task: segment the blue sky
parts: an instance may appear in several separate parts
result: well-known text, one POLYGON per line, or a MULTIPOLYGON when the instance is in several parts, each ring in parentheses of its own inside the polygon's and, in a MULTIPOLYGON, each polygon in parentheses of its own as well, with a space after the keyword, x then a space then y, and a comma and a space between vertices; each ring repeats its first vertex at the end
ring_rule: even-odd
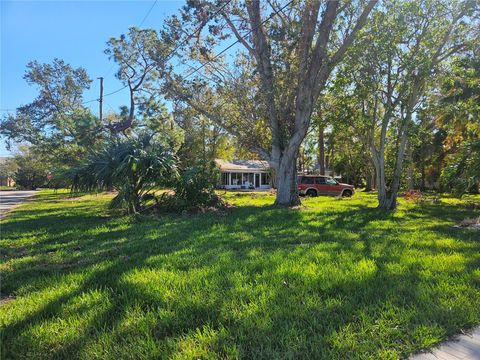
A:
MULTIPOLYGON (((180 1, 153 0, 143 1, 8 1, 0 0, 1 14, 0 77, 0 105, 2 116, 6 109, 14 109, 33 100, 36 95, 36 88, 27 85, 23 78, 26 64, 30 61, 51 62, 55 57, 63 59, 75 67, 83 66, 93 80, 102 75, 104 79, 104 94, 121 88, 120 82, 114 78, 115 67, 103 52, 107 39, 125 33, 130 26, 139 26, 151 8, 150 13, 143 23, 142 28, 160 29, 164 18, 177 12, 184 2, 180 1)), ((104 104, 104 113, 112 109, 117 109, 119 105, 128 103, 128 89, 106 98, 104 104)), ((98 98, 99 89, 98 80, 92 83, 91 89, 85 93, 85 100, 98 98)), ((0 156, 8 155, 3 139, 0 138, 0 156)), ((90 104, 94 113, 98 114, 98 103, 94 102, 90 104)))

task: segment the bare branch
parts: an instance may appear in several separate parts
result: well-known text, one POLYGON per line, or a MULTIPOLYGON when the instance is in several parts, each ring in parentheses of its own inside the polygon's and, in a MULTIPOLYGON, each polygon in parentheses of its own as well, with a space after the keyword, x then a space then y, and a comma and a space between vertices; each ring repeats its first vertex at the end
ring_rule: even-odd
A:
POLYGON ((344 55, 346 51, 353 41, 355 37, 358 32, 365 24, 371 11, 376 4, 378 0, 370 0, 367 5, 364 9, 352 31, 348 34, 339 48, 332 56, 330 60, 331 66, 337 64, 344 55))

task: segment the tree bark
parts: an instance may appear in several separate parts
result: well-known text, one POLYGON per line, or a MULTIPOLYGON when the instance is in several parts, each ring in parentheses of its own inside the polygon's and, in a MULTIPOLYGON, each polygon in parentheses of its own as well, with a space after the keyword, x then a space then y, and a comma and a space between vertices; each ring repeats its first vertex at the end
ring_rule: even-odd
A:
POLYGON ((378 208, 384 210, 395 210, 397 203, 397 197, 399 189, 404 157, 405 157, 406 145, 408 137, 408 128, 412 114, 410 109, 407 113, 400 130, 399 139, 399 144, 393 176, 389 189, 387 190, 385 180, 384 150, 380 155, 381 160, 379 170, 382 171, 382 183, 379 184, 378 198, 379 202, 378 208))
POLYGON ((407 141, 407 148, 408 160, 407 179, 407 187, 409 190, 414 189, 414 168, 412 152, 412 148, 410 142, 411 141, 407 141))
POLYGON ((365 175, 366 175, 366 184, 365 191, 368 192, 372 191, 373 187, 372 180, 372 172, 370 168, 368 168, 365 175))
POLYGON ((301 204, 300 199, 298 195, 297 176, 296 167, 296 156, 289 154, 285 154, 282 158, 280 162, 279 167, 276 173, 277 197, 276 195, 275 205, 280 206, 296 206, 301 204))
POLYGON ((320 172, 320 175, 325 175, 325 150, 324 133, 324 129, 323 127, 319 127, 318 140, 319 153, 318 154, 318 160, 320 172))
MULTIPOLYGON (((381 136, 380 147, 378 151, 375 145, 373 137, 371 139, 371 143, 372 159, 374 164, 376 177, 376 182, 378 191, 377 196, 378 200, 378 204, 377 208, 385 210, 391 210, 395 208, 396 202, 395 198, 395 204, 392 203, 392 199, 389 192, 387 192, 387 189, 385 173, 385 166, 384 143, 384 139, 383 134, 381 136)), ((384 117, 383 123, 386 134, 386 128, 385 123, 388 119, 384 117)))

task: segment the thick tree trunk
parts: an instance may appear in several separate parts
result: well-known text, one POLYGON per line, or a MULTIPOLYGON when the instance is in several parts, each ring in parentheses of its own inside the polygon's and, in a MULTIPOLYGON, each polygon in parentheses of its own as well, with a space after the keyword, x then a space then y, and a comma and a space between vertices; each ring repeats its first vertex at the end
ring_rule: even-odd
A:
POLYGON ((378 208, 381 209, 390 210, 391 205, 388 198, 389 198, 387 191, 385 175, 385 166, 383 153, 379 153, 377 158, 375 161, 377 185, 378 187, 378 208))
POLYGON ((386 210, 390 211, 391 210, 395 210, 397 203, 397 192, 390 192, 383 191, 381 196, 380 197, 380 192, 378 198, 379 202, 378 209, 386 210))
POLYGON ((276 174, 277 194, 276 198, 275 205, 280 206, 296 206, 301 204, 301 202, 298 194, 297 177, 297 159, 300 147, 306 133, 306 127, 300 130, 303 130, 294 134, 290 140, 287 147, 283 151, 279 161, 273 163, 276 174))
POLYGON ((365 175, 366 175, 366 184, 365 191, 368 192, 372 191, 373 189, 372 172, 372 170, 370 169, 368 169, 365 175))
POLYGON ((320 175, 325 175, 325 150, 324 133, 324 129, 323 127, 319 127, 318 140, 319 153, 318 154, 318 160, 320 172, 320 175))
POLYGON ((410 141, 407 141, 407 147, 408 161, 407 180, 407 187, 410 191, 410 189, 414 189, 414 171, 413 156, 410 141))
POLYGON ((378 208, 384 210, 395 210, 397 203, 397 195, 399 190, 401 173, 406 149, 408 125, 411 119, 411 113, 408 113, 400 130, 400 141, 396 159, 395 167, 391 184, 387 192, 385 181, 385 173, 384 156, 382 151, 379 163, 382 165, 378 168, 382 171, 382 183, 379 183, 378 199, 379 203, 378 208))
POLYGON ((298 195, 297 180, 296 163, 296 157, 284 156, 282 159, 276 172, 276 176, 277 194, 275 202, 275 205, 280 206, 296 206, 301 204, 300 199, 298 195))
POLYGON ((386 211, 394 210, 396 207, 397 192, 395 191, 387 190, 385 175, 385 167, 382 155, 379 164, 380 165, 377 170, 377 178, 376 176, 378 187, 378 194, 377 196, 378 200, 378 204, 377 208, 383 210, 388 210, 386 211))
POLYGON ((384 154, 383 150, 377 151, 372 145, 373 161, 375 169, 376 181, 378 204, 377 208, 383 210, 394 210, 396 206, 396 201, 397 195, 396 191, 387 190, 386 178, 385 173, 385 161, 384 154))

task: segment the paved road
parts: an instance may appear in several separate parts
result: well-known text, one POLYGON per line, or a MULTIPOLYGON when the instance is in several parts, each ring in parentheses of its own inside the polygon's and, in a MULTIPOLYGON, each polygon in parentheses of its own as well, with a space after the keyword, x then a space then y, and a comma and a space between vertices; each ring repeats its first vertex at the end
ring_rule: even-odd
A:
POLYGON ((6 216, 7 212, 22 202, 25 201, 35 195, 36 191, 0 191, 0 219, 6 216))
POLYGON ((467 360, 480 360, 480 326, 479 328, 474 329, 471 334, 459 336, 452 340, 444 343, 435 348, 430 351, 410 357, 410 360, 460 360, 458 359, 467 360))

